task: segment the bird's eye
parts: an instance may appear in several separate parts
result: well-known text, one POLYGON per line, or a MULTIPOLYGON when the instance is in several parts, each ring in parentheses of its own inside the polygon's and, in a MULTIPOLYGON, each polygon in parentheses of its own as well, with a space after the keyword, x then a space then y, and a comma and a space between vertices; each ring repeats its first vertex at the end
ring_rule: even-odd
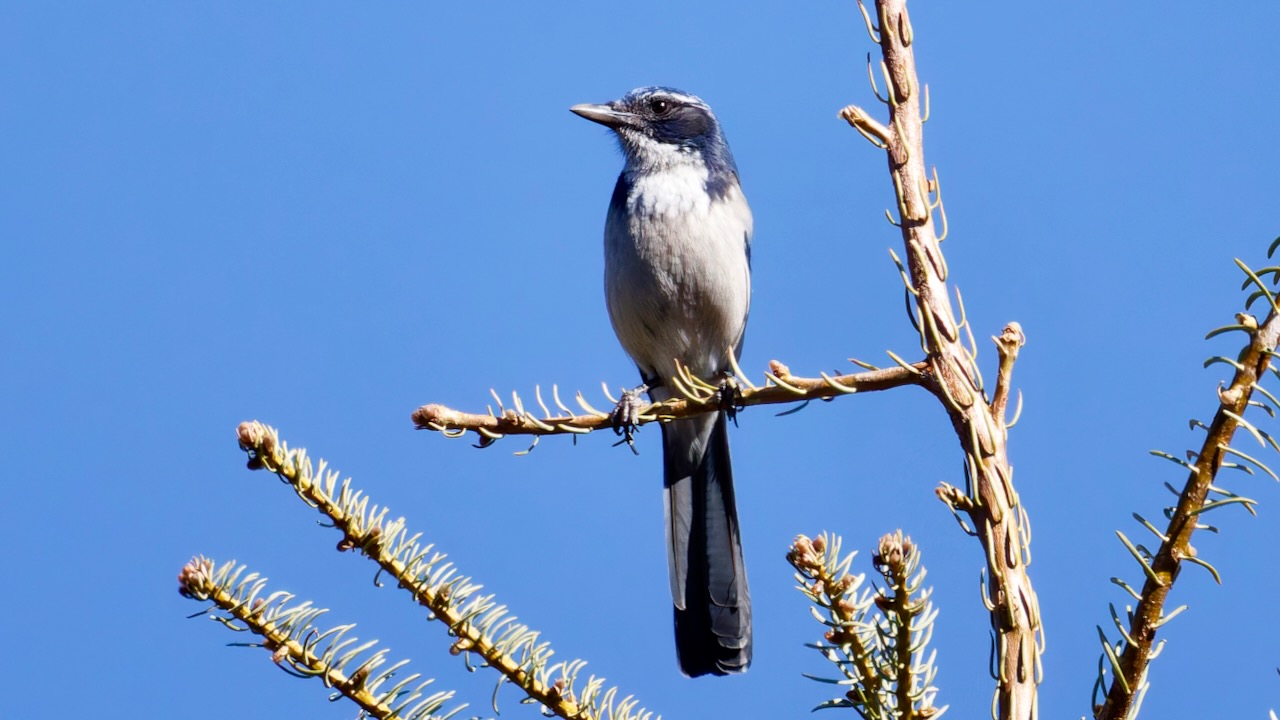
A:
POLYGON ((671 102, 665 99, 654 99, 649 102, 649 109, 656 115, 665 115, 671 108, 671 102))

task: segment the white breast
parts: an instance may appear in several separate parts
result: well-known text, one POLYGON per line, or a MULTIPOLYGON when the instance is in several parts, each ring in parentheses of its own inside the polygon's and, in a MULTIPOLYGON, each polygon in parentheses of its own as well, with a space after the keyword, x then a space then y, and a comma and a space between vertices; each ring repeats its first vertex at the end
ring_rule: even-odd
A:
POLYGON ((740 188, 734 182, 723 198, 711 199, 705 189, 707 171, 701 162, 675 164, 634 177, 625 210, 612 210, 605 229, 606 297, 612 322, 620 341, 644 374, 667 378, 674 374, 676 358, 706 380, 728 367, 727 355, 740 346, 750 301, 750 280, 747 250, 752 231, 752 215, 740 188))

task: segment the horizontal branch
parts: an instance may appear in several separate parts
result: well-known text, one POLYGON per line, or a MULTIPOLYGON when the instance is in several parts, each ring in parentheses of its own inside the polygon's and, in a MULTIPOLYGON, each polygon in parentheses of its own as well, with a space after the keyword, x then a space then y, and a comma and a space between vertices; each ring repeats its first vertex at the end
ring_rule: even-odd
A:
MULTIPOLYGON (((555 397, 555 404, 563 413, 552 415, 538 392, 538 404, 544 413, 539 416, 527 410, 518 396, 513 396, 514 409, 499 407, 499 412, 482 414, 464 412, 438 404, 423 405, 411 414, 416 428, 434 430, 455 437, 472 430, 490 442, 506 435, 531 435, 580 434, 614 427, 610 413, 590 406, 579 392, 575 399, 585 412, 577 415, 555 397)), ((817 378, 798 377, 791 374, 788 366, 772 360, 764 387, 744 386, 735 404, 740 407, 800 402, 833 398, 840 395, 883 390, 906 385, 919 385, 925 383, 926 363, 921 362, 839 376, 823 375, 817 378)), ((715 411, 720 407, 718 396, 704 387, 679 388, 686 395, 644 407, 640 415, 638 425, 694 416, 715 411)))

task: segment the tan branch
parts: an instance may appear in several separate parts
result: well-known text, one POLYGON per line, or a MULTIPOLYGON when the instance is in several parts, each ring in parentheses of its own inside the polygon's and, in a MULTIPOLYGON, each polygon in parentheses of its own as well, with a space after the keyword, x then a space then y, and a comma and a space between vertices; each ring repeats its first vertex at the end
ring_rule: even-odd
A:
POLYGON ((928 663, 916 663, 916 656, 925 654, 919 637, 931 630, 932 614, 928 599, 931 593, 928 589, 918 592, 923 575, 916 546, 901 530, 881 537, 877 551, 873 556, 873 564, 886 580, 886 586, 877 601, 885 615, 892 618, 894 663, 895 671, 894 693, 896 698, 895 706, 900 720, 931 720, 946 710, 932 707, 932 698, 927 695, 930 683, 929 670, 921 674, 922 666, 927 667, 928 663), (918 700, 925 698, 929 700, 921 705, 918 700))
POLYGON ((450 690, 426 696, 422 693, 433 681, 405 671, 405 661, 389 663, 386 649, 377 649, 373 642, 356 646, 356 638, 346 635, 352 624, 323 630, 314 621, 327 611, 311 608, 310 603, 290 604, 293 596, 284 592, 265 593, 266 581, 255 573, 244 575, 245 567, 229 562, 216 569, 213 561, 200 555, 187 563, 179 574, 179 590, 184 597, 210 602, 227 616, 212 616, 231 629, 248 630, 263 638, 261 646, 271 651, 272 661, 296 677, 321 677, 326 687, 333 688, 360 706, 363 716, 382 719, 433 720, 452 716, 457 712, 437 713, 455 694, 450 690))
POLYGON ((821 650, 827 658, 837 665, 852 685, 845 697, 850 703, 868 708, 870 717, 881 717, 888 712, 884 698, 887 676, 881 673, 876 664, 873 625, 865 621, 872 604, 872 597, 860 600, 858 591, 864 576, 848 573, 850 556, 843 558, 839 555, 840 536, 832 536, 833 547, 829 553, 827 533, 823 533, 811 540, 802 534, 796 537, 786 556, 788 561, 797 571, 798 588, 830 617, 821 621, 830 625, 823 638, 831 646, 821 650))
POLYGON ((845 690, 844 696, 825 701, 816 708, 853 707, 862 718, 910 720, 937 720, 948 708, 934 706, 939 690, 932 684, 937 672, 929 645, 936 613, 929 600, 932 590, 922 587, 925 574, 918 549, 900 530, 882 537, 871 562, 885 582, 870 589, 863 587, 864 575, 849 573, 853 554, 841 557, 839 536, 822 534, 812 540, 800 534, 787 552, 787 560, 796 570, 797 588, 816 606, 810 609, 826 628, 822 642, 812 645, 845 676, 837 685, 845 690))
POLYGON ((1190 541, 1218 470, 1232 451, 1229 446, 1236 430, 1241 427, 1258 432, 1242 418, 1258 385, 1267 370, 1280 337, 1280 315, 1274 308, 1261 328, 1253 317, 1241 315, 1239 328, 1249 332, 1250 343, 1235 361, 1236 370, 1229 386, 1218 391, 1220 404, 1190 471, 1159 548, 1144 569, 1148 575, 1132 617, 1123 653, 1119 657, 1120 674, 1113 677, 1105 702, 1094 713, 1099 720, 1117 720, 1127 718, 1143 688, 1158 629, 1168 618, 1164 613, 1165 602, 1178 574, 1183 560, 1201 563, 1190 541))
POLYGON ((966 457, 973 493, 966 498, 949 485, 940 486, 937 494, 957 512, 966 515, 984 547, 987 563, 989 610, 998 652, 997 717, 1024 720, 1036 717, 1036 697, 1042 642, 1038 603, 1027 573, 1029 530, 1013 484, 1003 412, 1008 399, 1013 364, 1024 337, 1013 323, 997 341, 1000 365, 995 401, 987 403, 973 354, 965 348, 949 296, 946 265, 935 228, 934 211, 944 212, 936 175, 930 177, 924 161, 922 99, 912 46, 914 34, 904 0, 876 0, 876 21, 872 36, 879 37, 890 122, 875 125, 861 108, 846 108, 840 115, 885 150, 897 201, 897 221, 906 249, 906 265, 911 294, 915 298, 922 342, 928 354, 924 385, 943 403, 966 457))
POLYGON ((999 361, 997 383, 993 399, 991 403, 991 413, 996 420, 1003 425, 1010 391, 1012 370, 1020 350, 1025 343, 1025 336, 1018 322, 1010 322, 1004 329, 1001 336, 992 338, 998 349, 999 361))
POLYGON ((436 620, 447 625, 455 639, 450 652, 474 654, 554 715, 569 720, 651 720, 652 716, 630 696, 623 697, 594 675, 575 687, 575 679, 585 662, 578 660, 549 663, 554 651, 539 633, 519 623, 490 595, 477 594, 483 586, 459 574, 452 562, 444 563, 445 555, 410 532, 404 519, 387 520, 388 508, 371 504, 369 496, 351 487, 350 479, 339 483, 337 471, 328 470, 323 460, 315 470, 303 450, 287 448, 274 429, 255 421, 241 423, 236 432, 241 447, 249 456, 250 469, 266 469, 287 482, 302 500, 326 516, 344 536, 337 546, 339 551, 359 550, 372 560, 436 620))
MULTIPOLYGON (((416 428, 434 430, 453 435, 473 430, 489 442, 505 435, 546 435, 589 432, 613 427, 609 413, 590 407, 579 397, 578 403, 588 412, 574 415, 560 402, 556 403, 562 413, 553 415, 540 400, 543 415, 536 415, 517 397, 512 401, 516 408, 500 408, 497 414, 466 413, 437 404, 423 405, 411 414, 416 428)), ((846 394, 884 390, 905 385, 922 384, 929 366, 922 362, 846 375, 811 378, 792 375, 788 367, 773 360, 768 377, 772 384, 761 387, 744 387, 737 401, 739 407, 827 399, 846 394)), ((663 403, 650 405, 642 411, 639 424, 663 420, 682 418, 715 411, 719 408, 718 398, 709 393, 696 398, 691 395, 697 389, 690 389, 690 397, 674 398, 663 403)))

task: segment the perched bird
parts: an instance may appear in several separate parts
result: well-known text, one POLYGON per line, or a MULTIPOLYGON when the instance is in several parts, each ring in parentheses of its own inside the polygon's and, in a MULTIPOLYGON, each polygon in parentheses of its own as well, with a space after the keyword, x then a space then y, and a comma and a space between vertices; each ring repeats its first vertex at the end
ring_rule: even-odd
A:
MULTIPOLYGON (((671 397, 670 379, 677 374, 677 361, 702 380, 728 380, 730 351, 739 357, 750 303, 750 246, 754 220, 739 184, 736 165, 715 115, 700 98, 669 88, 645 87, 607 104, 584 104, 571 107, 572 112, 614 130, 626 160, 608 208, 604 234, 606 302, 612 325, 622 345, 638 367, 643 385, 625 394, 615 411, 615 422, 630 437, 645 391, 654 403, 671 397)), ((662 424, 666 521, 677 652, 682 671, 689 676, 745 672, 752 657, 751 608, 740 541, 727 434, 728 403, 718 412, 662 424)))

